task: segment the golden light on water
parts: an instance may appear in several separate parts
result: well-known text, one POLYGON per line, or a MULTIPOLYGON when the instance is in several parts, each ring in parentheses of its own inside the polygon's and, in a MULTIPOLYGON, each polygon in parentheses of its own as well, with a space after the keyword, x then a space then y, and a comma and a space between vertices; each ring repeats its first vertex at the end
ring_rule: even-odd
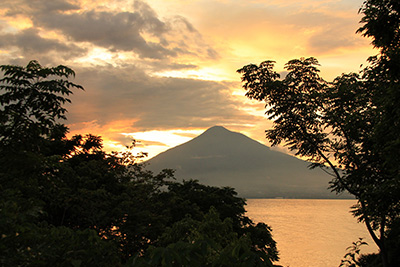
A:
POLYGON ((361 253, 376 253, 378 249, 369 234, 364 224, 358 223, 349 211, 350 207, 355 204, 355 200, 289 199, 247 199, 246 215, 254 221, 267 223, 272 229, 274 240, 277 241, 277 247, 280 252, 280 259, 279 264, 285 266, 307 267, 338 266, 341 260, 346 253, 346 248, 362 237, 369 245, 361 247, 361 253))

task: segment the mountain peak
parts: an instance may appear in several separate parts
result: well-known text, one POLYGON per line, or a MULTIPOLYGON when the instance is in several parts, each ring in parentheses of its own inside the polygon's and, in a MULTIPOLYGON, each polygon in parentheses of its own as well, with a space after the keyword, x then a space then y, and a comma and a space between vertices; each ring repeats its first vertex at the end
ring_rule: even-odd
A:
POLYGON ((239 133, 233 132, 231 131, 222 126, 216 125, 218 126, 213 126, 204 131, 204 132, 195 138, 194 139, 194 140, 201 139, 213 139, 228 138, 232 138, 233 134, 234 135, 239 133))
POLYGON ((240 142, 239 143, 243 141, 243 138, 248 140, 255 141, 238 132, 233 132, 222 126, 216 126, 210 127, 210 128, 203 132, 203 133, 192 140, 194 142, 201 142, 201 146, 213 144, 211 145, 217 145, 218 147, 223 146, 234 146, 236 142, 240 142))
POLYGON ((217 126, 213 126, 206 130, 204 133, 213 133, 213 134, 215 133, 230 132, 229 130, 222 126, 216 125, 217 126))
POLYGON ((308 163, 286 154, 271 150, 266 146, 240 133, 231 131, 222 126, 213 126, 200 135, 185 143, 161 153, 148 161, 150 170, 157 172, 166 168, 176 169, 175 175, 178 180, 196 179, 205 184, 216 186, 229 186, 235 188, 240 195, 246 197, 277 197, 300 198, 318 198, 335 197, 327 188, 329 178, 324 172, 317 170, 312 171, 307 168, 308 163))

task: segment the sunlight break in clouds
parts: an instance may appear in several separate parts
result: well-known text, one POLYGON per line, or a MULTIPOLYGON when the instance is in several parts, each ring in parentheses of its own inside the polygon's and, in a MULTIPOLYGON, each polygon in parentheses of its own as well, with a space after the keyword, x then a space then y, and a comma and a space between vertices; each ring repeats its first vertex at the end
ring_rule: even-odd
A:
POLYGON ((363 0, 292 0, 288 1, 196 0, 192 1, 172 0, 133 1, 129 0, 3 0, 0 9, 0 54, 1 64, 25 65, 34 58, 44 66, 67 65, 76 71, 75 82, 84 86, 85 92, 76 91, 72 97, 72 104, 68 106, 68 124, 72 134, 94 133, 102 136, 107 150, 121 149, 130 142, 128 136, 141 136, 143 151, 148 151, 151 157, 163 150, 187 140, 175 134, 181 132, 197 134, 214 125, 222 125, 231 130, 242 132, 265 144, 264 130, 271 124, 263 116, 263 104, 246 99, 236 70, 249 63, 257 64, 268 59, 276 60, 276 70, 282 73, 285 62, 294 58, 314 56, 320 60, 322 77, 329 80, 344 72, 357 71, 366 58, 374 53, 367 40, 355 34, 360 17, 357 12, 363 0))
POLYGON ((150 157, 162 152, 167 148, 174 147, 178 145, 188 141, 193 138, 202 133, 202 130, 178 130, 160 131, 154 130, 152 131, 139 132, 131 133, 123 133, 124 136, 138 141, 136 150, 142 152, 147 152, 146 150, 152 151, 152 155, 150 157), (161 140, 164 142, 156 142, 153 140, 161 140))

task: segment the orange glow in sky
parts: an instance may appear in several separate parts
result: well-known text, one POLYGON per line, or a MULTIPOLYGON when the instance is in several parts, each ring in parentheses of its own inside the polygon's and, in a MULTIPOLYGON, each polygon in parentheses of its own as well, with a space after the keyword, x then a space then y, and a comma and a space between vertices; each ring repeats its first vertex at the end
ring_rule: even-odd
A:
POLYGON ((38 5, 29 0, 12 1, 6 0, 0 8, 0 34, 3 41, 0 45, 0 57, 2 64, 26 65, 30 60, 35 59, 45 66, 67 65, 76 71, 76 77, 74 81, 85 88, 85 92, 76 92, 72 97, 72 104, 67 106, 70 134, 94 133, 103 137, 107 151, 123 149, 132 137, 142 141, 138 149, 148 152, 150 157, 188 140, 214 125, 220 125, 234 131, 239 131, 265 144, 264 132, 271 124, 264 116, 263 104, 246 99, 236 70, 250 63, 258 64, 267 59, 276 61, 276 70, 282 73, 285 62, 295 58, 314 56, 320 61, 321 75, 328 81, 342 73, 358 71, 368 57, 377 53, 370 45, 370 41, 354 33, 360 27, 358 10, 364 0, 291 0, 287 1, 235 0, 140 0, 57 0, 51 5, 38 5))

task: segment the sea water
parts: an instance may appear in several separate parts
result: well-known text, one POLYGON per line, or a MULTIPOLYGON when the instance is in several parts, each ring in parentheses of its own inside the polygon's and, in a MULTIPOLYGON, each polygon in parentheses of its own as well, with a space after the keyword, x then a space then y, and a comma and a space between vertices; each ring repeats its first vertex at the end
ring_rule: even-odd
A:
POLYGON ((280 253, 280 259, 278 263, 283 266, 298 267, 322 267, 339 266, 342 258, 347 253, 346 249, 354 242, 361 238, 370 245, 361 247, 361 253, 369 253, 378 251, 364 224, 358 223, 356 219, 350 212, 350 208, 357 202, 354 200, 326 200, 304 199, 248 199, 246 208, 247 212, 246 215, 256 223, 263 222, 271 227, 274 240, 277 242, 277 247, 280 253))

